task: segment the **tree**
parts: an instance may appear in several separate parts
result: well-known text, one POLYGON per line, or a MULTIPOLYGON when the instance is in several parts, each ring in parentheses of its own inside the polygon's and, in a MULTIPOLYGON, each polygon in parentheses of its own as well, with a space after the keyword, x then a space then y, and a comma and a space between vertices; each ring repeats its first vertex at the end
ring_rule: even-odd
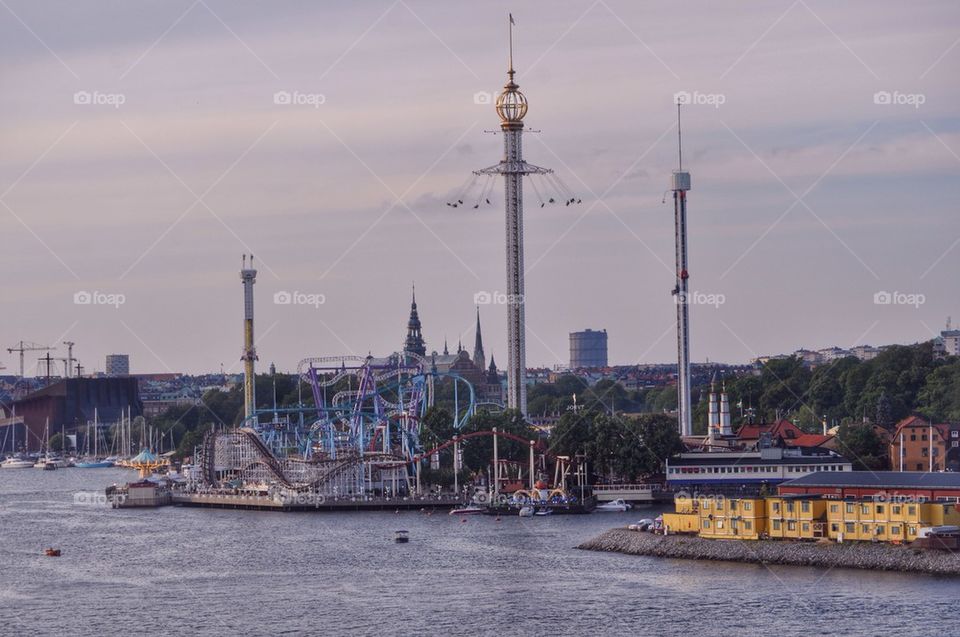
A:
POLYGON ((619 471, 624 479, 633 480, 649 475, 663 472, 666 459, 682 451, 683 446, 675 419, 663 414, 643 414, 636 417, 625 419, 625 429, 627 441, 622 450, 619 471))
POLYGON ((884 470, 888 468, 889 455, 887 447, 870 425, 845 422, 838 429, 837 437, 838 445, 838 451, 852 462, 855 470, 884 470))

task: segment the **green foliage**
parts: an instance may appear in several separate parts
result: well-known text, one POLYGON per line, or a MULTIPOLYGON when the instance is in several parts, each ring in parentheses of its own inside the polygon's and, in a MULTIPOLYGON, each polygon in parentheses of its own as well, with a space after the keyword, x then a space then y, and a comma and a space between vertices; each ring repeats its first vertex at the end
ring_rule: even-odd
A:
POLYGON ((837 451, 852 461, 855 470, 884 470, 888 468, 888 447, 870 425, 845 422, 838 427, 837 440, 837 451))

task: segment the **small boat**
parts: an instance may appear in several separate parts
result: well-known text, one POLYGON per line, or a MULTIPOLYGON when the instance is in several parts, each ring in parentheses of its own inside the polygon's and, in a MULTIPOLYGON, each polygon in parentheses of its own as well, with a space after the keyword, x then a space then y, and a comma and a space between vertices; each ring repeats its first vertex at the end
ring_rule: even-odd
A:
POLYGON ((535 511, 534 515, 539 516, 545 516, 552 515, 552 510, 548 508, 542 508, 535 511))
POLYGON ((11 457, 0 463, 0 468, 5 469, 14 469, 31 468, 34 466, 34 462, 26 459, 21 458, 11 457))
POLYGON ((466 507, 457 508, 450 511, 450 515, 463 515, 480 514, 484 512, 484 508, 477 505, 472 504, 466 507))
POLYGON ((409 536, 408 531, 404 530, 396 530, 395 533, 395 537, 394 539, 395 543, 409 543, 409 536))
POLYGON ((109 468, 114 466, 114 462, 109 460, 104 460, 100 461, 94 460, 85 460, 73 463, 75 468, 89 469, 94 468, 109 468))
POLYGON ((530 506, 523 506, 519 511, 519 517, 533 517, 535 511, 534 507, 530 506))
POLYGON ((624 512, 633 507, 622 499, 617 499, 597 506, 594 510, 602 512, 624 512))
POLYGON ((61 550, 52 548, 45 548, 44 554, 49 557, 61 557, 61 550))

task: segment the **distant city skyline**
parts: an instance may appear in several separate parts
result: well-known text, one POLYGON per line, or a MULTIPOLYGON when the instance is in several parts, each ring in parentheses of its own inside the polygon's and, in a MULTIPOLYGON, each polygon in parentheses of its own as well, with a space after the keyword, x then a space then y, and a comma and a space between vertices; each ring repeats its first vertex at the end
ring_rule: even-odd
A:
POLYGON ((958 10, 953 4, 838 6, 809 2, 762 3, 737 12, 705 1, 685 7, 681 31, 674 5, 637 6, 628 2, 437 5, 424 2, 286 3, 265 15, 258 6, 224 2, 56 5, 10 0, 0 10, 0 150, 0 231, 4 235, 4 320, 0 335, 0 374, 17 373, 18 355, 5 352, 21 340, 56 346, 68 339, 86 371, 102 370, 107 353, 129 353, 131 372, 240 373, 243 349, 241 253, 255 254, 258 370, 293 371, 301 357, 396 352, 403 339, 414 280, 427 351, 443 351, 443 340, 472 342, 479 297, 486 353, 506 362, 502 185, 496 184, 489 207, 452 209, 445 204, 478 166, 494 164, 503 154, 491 97, 504 82, 507 11, 516 17, 514 59, 518 81, 530 102, 525 158, 554 168, 584 203, 540 209, 526 192, 527 367, 552 367, 568 361, 568 334, 594 325, 608 329, 610 365, 675 361, 672 205, 660 203, 677 162, 675 99, 684 101, 684 167, 692 172, 689 213, 692 360, 734 363, 797 350, 920 342, 936 337, 950 315, 960 318, 960 180, 958 10))

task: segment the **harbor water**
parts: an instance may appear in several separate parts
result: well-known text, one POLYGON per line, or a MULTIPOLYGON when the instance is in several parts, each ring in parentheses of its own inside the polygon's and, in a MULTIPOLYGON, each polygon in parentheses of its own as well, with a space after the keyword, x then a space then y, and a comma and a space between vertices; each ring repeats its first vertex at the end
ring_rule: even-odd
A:
POLYGON ((154 634, 226 635, 365 634, 667 635, 714 634, 767 635, 774 624, 778 635, 928 635, 940 633, 943 621, 953 622, 960 580, 899 573, 671 560, 575 550, 577 544, 609 528, 655 514, 643 508, 623 514, 505 518, 405 512, 285 513, 172 507, 124 510, 110 509, 101 496, 106 485, 131 480, 134 474, 123 469, 0 470, 0 635, 69 635, 154 634), (395 530, 409 530, 410 543, 394 543, 395 530), (59 559, 42 555, 47 546, 63 550, 59 559))

